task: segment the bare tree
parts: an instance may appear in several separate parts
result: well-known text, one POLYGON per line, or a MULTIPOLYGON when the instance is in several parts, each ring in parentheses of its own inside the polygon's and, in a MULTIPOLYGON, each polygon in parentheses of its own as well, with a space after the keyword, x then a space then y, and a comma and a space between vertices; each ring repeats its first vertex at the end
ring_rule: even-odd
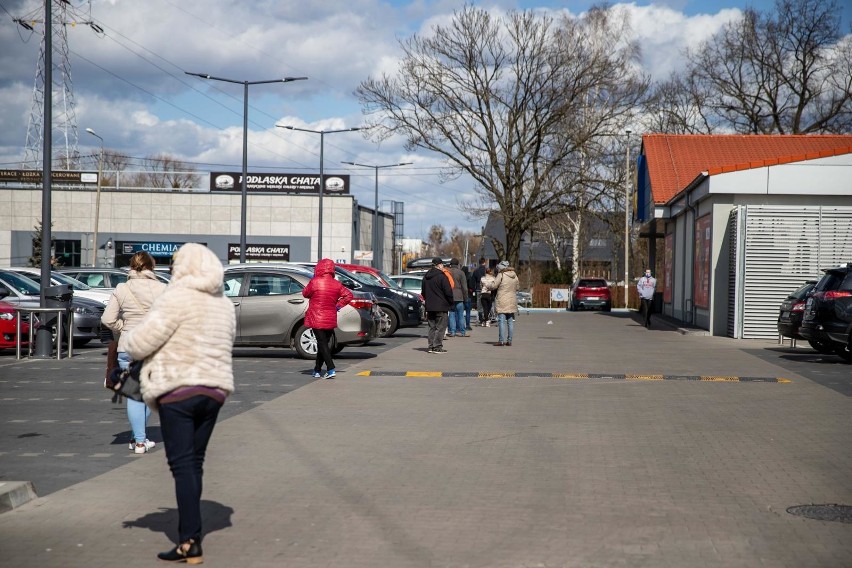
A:
POLYGON ((665 117, 662 127, 675 132, 688 131, 692 128, 708 132, 715 128, 733 129, 738 132, 769 134, 843 133, 852 130, 852 36, 840 37, 840 8, 836 0, 776 0, 774 13, 769 14, 750 9, 738 20, 730 23, 696 50, 688 54, 689 64, 687 70, 659 87, 657 102, 666 102, 655 110, 658 117, 665 117))
POLYGON ((543 220, 564 210, 565 202, 561 194, 573 185, 548 183, 552 177, 570 175, 581 151, 596 136, 618 130, 629 120, 647 90, 647 80, 636 70, 638 48, 624 39, 630 37, 626 16, 611 9, 592 9, 579 19, 565 17, 557 21, 530 11, 511 12, 502 18, 470 5, 457 12, 447 26, 434 26, 432 36, 415 36, 402 42, 403 57, 396 75, 366 79, 356 90, 376 139, 402 134, 409 149, 424 148, 447 158, 446 180, 467 173, 476 182, 477 201, 459 205, 472 218, 482 218, 496 209, 504 217, 506 243, 491 239, 500 257, 517 264, 522 234, 543 220))
POLYGON ((144 163, 145 171, 131 175, 130 185, 138 187, 169 188, 176 189, 197 187, 200 182, 200 177, 195 172, 195 166, 181 161, 172 156, 165 154, 160 154, 145 158, 144 163))

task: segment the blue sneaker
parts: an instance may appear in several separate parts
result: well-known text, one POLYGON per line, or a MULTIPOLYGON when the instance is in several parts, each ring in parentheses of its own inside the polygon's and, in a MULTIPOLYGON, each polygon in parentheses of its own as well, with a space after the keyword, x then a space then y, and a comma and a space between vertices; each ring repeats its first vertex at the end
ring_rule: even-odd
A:
POLYGON ((318 379, 323 377, 323 376, 320 371, 314 371, 313 376, 313 378, 317 378, 318 379))
POLYGON ((333 379, 337 376, 336 375, 335 369, 330 369, 332 370, 327 371, 323 377, 325 379, 333 379))

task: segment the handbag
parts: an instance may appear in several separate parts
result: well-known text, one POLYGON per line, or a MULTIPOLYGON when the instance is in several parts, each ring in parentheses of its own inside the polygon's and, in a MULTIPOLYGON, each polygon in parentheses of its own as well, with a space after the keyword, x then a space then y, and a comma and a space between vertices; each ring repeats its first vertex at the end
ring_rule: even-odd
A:
POLYGON ((143 400, 141 392, 140 375, 143 364, 143 361, 132 361, 127 369, 116 368, 110 374, 109 380, 112 384, 112 390, 121 395, 140 402, 143 400))

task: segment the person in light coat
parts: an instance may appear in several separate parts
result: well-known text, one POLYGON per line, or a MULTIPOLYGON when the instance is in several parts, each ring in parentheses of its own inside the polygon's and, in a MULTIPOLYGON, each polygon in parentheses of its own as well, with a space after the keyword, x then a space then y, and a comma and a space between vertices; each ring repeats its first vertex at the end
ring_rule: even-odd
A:
POLYGON ((127 352, 135 360, 145 360, 140 376, 141 390, 146 405, 158 410, 167 460, 174 479, 179 521, 177 547, 157 555, 160 560, 195 564, 204 562, 201 547, 202 536, 201 499, 203 468, 206 450, 220 410, 226 399, 234 390, 232 352, 236 329, 234 305, 223 294, 223 265, 215 254, 202 244, 188 243, 179 248, 174 257, 171 281, 141 322, 120 336, 119 350, 127 352))
MULTIPOLYGON (((116 338, 123 332, 132 330, 146 315, 154 301, 165 290, 166 285, 157 278, 154 272, 155 261, 149 253, 140 250, 131 257, 128 280, 116 287, 106 307, 101 319, 102 324, 111 330, 116 338)), ((127 398, 126 408, 133 438, 129 444, 129 448, 138 454, 143 454, 155 446, 155 442, 147 438, 146 427, 151 411, 143 402, 127 398)), ((117 354, 119 367, 125 369, 130 365, 131 356, 120 350, 117 354)))
POLYGON ((519 288, 519 281, 514 269, 504 260, 497 264, 498 274, 489 287, 494 293, 495 310, 498 316, 498 342, 495 346, 512 346, 515 315, 518 311, 517 298, 517 292, 519 288))

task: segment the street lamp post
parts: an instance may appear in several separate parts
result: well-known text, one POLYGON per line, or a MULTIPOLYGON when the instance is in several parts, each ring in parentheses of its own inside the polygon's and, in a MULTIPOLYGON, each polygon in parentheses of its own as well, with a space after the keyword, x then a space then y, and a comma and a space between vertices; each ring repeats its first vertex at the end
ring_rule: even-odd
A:
POLYGON ((249 85, 253 85, 275 83, 284 83, 301 80, 306 80, 308 77, 286 77, 279 79, 255 81, 243 81, 213 76, 201 73, 185 72, 186 74, 208 80, 212 80, 243 85, 243 126, 242 159, 241 200, 240 254, 240 262, 244 264, 246 257, 247 193, 247 165, 248 155, 247 151, 248 137, 248 89, 249 85))
POLYGON ((86 128, 86 132, 96 137, 100 140, 100 151, 98 165, 98 172, 96 198, 96 205, 93 236, 94 261, 92 266, 98 267, 98 245, 99 211, 102 183, 104 144, 104 139, 91 128, 86 128))
POLYGON ((382 168, 389 168, 403 166, 412 164, 412 162, 401 163, 382 165, 371 165, 345 161, 341 163, 356 166, 374 168, 375 172, 374 212, 373 217, 373 236, 372 240, 373 256, 373 267, 378 270, 382 270, 382 256, 379 252, 383 252, 383 247, 379 247, 378 212, 379 202, 378 197, 379 193, 378 188, 378 170, 382 168))
POLYGON ((277 127, 295 131, 308 132, 306 133, 320 134, 320 164, 318 214, 319 212, 318 227, 317 260, 322 259, 323 225, 323 205, 324 183, 324 134, 359 131, 362 127, 356 127, 333 130, 312 130, 286 125, 276 125, 277 127))
POLYGON ((630 179, 630 151, 629 144, 631 129, 626 130, 626 159, 625 182, 625 245, 624 268, 624 305, 626 310, 629 306, 628 299, 628 276, 629 272, 628 268, 629 254, 629 199, 631 186, 630 179))

